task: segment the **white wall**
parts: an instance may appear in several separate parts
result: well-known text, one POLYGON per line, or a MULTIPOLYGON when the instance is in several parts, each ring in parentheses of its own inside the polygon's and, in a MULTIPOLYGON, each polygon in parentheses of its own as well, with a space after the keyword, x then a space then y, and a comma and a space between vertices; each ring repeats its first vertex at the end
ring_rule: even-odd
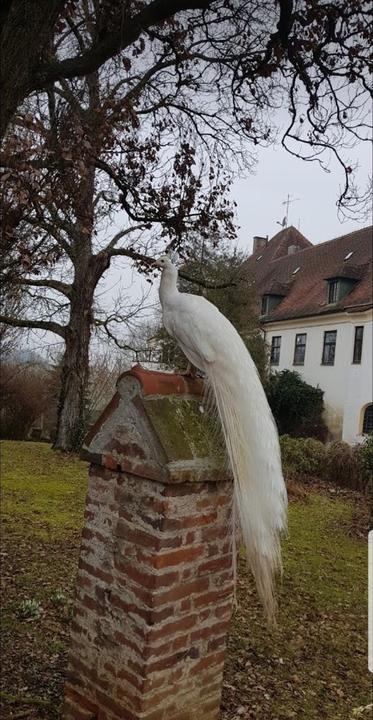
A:
POLYGON ((351 443, 360 440, 361 424, 361 410, 372 401, 372 310, 362 313, 340 313, 323 317, 306 318, 269 324, 265 324, 266 340, 270 347, 272 336, 281 336, 280 362, 278 366, 272 366, 273 370, 280 371, 284 369, 296 370, 307 382, 316 387, 320 387, 324 392, 325 418, 331 433, 335 438, 341 438, 351 443), (337 330, 335 361, 333 366, 322 365, 324 331, 337 330), (293 365, 295 339, 296 333, 307 333, 305 361, 303 366, 293 365), (352 364, 354 342, 355 326, 364 325, 364 332, 361 364, 352 364))

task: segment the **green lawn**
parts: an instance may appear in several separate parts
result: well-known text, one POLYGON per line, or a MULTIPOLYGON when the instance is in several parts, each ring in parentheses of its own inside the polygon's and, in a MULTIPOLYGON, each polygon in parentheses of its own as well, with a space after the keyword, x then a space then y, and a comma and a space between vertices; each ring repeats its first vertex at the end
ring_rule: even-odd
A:
MULTIPOLYGON (((221 720, 283 720, 288 717, 303 720, 352 720, 369 718, 370 688, 366 658, 366 541, 350 533, 365 499, 345 493, 331 493, 319 490, 290 505, 289 535, 284 544, 284 574, 280 591, 279 627, 271 633, 265 626, 254 588, 242 562, 239 575, 238 602, 229 643, 229 654, 226 667, 221 720)), ((66 660, 66 651, 87 479, 87 465, 79 460, 54 453, 46 444, 3 442, 2 447, 2 583, 3 609, 2 718, 60 719, 60 704, 66 660)))

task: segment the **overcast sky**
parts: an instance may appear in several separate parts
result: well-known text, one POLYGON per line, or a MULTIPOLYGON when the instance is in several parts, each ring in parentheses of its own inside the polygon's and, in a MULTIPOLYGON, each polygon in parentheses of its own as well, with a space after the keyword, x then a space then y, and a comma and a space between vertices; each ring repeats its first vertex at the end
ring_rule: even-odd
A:
MULTIPOLYGON (((323 171, 318 164, 305 162, 293 157, 281 148, 268 148, 260 152, 256 174, 235 183, 233 195, 238 205, 239 240, 242 248, 252 251, 252 239, 254 235, 272 236, 281 229, 277 222, 282 220, 285 214, 284 202, 288 194, 296 200, 290 204, 288 224, 296 227, 314 244, 342 235, 368 224, 371 220, 340 220, 336 205, 339 187, 343 180, 341 172, 336 166, 332 166, 330 174, 323 171)), ((359 163, 361 186, 365 187, 367 177, 371 172, 371 160, 369 144, 365 143, 355 148, 350 161, 359 163)))

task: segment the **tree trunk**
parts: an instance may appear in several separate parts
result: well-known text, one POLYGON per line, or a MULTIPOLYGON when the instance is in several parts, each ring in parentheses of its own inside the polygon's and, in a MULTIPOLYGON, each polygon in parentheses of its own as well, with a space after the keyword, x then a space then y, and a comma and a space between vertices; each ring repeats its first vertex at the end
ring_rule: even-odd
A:
POLYGON ((60 394, 57 418, 57 428, 54 448, 69 452, 76 452, 80 449, 86 428, 85 407, 89 376, 89 348, 91 332, 93 295, 97 282, 92 268, 84 264, 75 275, 72 293, 70 315, 70 320, 66 330, 65 351, 62 365, 60 394))
POLYGON ((1 60, 0 77, 0 91, 2 99, 0 109, 0 141, 4 137, 7 127, 18 107, 33 88, 32 76, 35 68, 40 61, 43 51, 48 45, 51 40, 54 26, 65 0, 2 0, 0 11, 1 28, 0 43, 1 60))

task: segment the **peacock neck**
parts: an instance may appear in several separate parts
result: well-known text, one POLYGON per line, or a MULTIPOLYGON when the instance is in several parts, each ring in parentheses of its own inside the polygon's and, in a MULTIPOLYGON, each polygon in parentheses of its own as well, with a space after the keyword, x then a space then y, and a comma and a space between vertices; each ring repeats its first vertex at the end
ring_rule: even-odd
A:
POLYGON ((160 283, 159 292, 160 301, 162 306, 163 307, 168 304, 173 302, 178 294, 177 281, 177 272, 175 268, 167 268, 163 271, 160 283))

